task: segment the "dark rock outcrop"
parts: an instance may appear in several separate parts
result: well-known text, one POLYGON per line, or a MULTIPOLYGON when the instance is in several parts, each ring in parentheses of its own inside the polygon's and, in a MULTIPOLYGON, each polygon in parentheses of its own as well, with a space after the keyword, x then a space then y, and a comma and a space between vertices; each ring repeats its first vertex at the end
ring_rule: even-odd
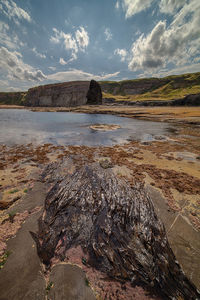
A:
POLYGON ((200 93, 198 94, 192 94, 188 95, 181 99, 177 99, 171 102, 171 105, 174 106, 200 106, 200 93))
POLYGON ((87 264, 106 274, 116 280, 128 281, 134 284, 141 284, 152 288, 161 294, 163 299, 198 299, 199 295, 194 286, 183 273, 169 245, 164 226, 155 213, 152 202, 142 186, 131 187, 124 181, 116 177, 110 169, 105 170, 96 165, 83 167, 77 170, 71 175, 64 176, 66 165, 62 168, 61 164, 54 163, 48 166, 42 177, 50 182, 57 182, 48 193, 45 202, 45 209, 42 217, 39 222, 39 232, 33 236, 37 244, 38 254, 43 262, 49 266, 53 258, 62 260, 66 258, 66 253, 70 248, 81 246, 88 259, 87 264))
POLYGON ((100 85, 95 80, 91 80, 89 89, 87 95, 87 104, 102 104, 102 94, 100 85))

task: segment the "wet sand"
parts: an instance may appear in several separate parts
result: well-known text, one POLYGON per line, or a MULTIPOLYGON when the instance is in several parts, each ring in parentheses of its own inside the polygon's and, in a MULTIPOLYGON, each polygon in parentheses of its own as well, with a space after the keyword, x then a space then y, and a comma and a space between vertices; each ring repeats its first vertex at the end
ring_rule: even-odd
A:
MULTIPOLYGON (((178 260, 188 277, 200 288, 200 273, 199 269, 200 257, 200 159, 200 108, 136 108, 111 107, 113 113, 134 117, 134 113, 139 113, 142 118, 174 122, 177 126, 175 131, 170 133, 167 138, 143 143, 132 141, 125 145, 118 145, 111 147, 63 146, 47 144, 38 146, 32 144, 13 147, 9 147, 5 145, 0 146, 0 229, 1 235, 0 246, 1 268, 6 267, 7 253, 7 240, 16 234, 23 222, 27 222, 33 213, 34 205, 27 211, 28 196, 37 184, 41 172, 47 163, 71 157, 74 166, 88 164, 92 162, 98 162, 104 167, 112 167, 116 175, 125 178, 132 186, 138 181, 143 182, 151 196, 156 210, 165 225, 171 246, 178 260)), ((108 107, 103 107, 99 110, 95 107, 84 107, 85 112, 99 111, 108 113, 108 107)), ((96 281, 91 278, 91 283, 96 281)), ((78 107, 72 111, 78 111, 78 107)))

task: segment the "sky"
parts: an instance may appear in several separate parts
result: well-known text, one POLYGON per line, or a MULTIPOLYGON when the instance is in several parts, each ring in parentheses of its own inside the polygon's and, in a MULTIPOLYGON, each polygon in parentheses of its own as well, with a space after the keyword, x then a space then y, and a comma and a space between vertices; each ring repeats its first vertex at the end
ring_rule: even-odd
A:
POLYGON ((78 80, 122 80, 149 77, 161 77, 173 74, 180 74, 200 71, 200 0, 0 0, 0 91, 20 91, 27 90, 31 87, 51 83, 78 80))

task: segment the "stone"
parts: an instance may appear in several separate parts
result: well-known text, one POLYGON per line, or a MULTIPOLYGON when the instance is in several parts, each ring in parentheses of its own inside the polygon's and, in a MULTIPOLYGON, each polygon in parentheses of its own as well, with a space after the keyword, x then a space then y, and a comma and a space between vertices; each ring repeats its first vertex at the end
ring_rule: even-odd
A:
MULTIPOLYGON (((62 164, 50 164, 49 173, 54 179, 54 173, 59 170, 60 176, 55 178, 55 183, 46 197, 44 213, 39 222, 39 231, 32 236, 36 242, 38 254, 42 262, 49 268, 54 261, 67 259, 67 252, 76 247, 81 247, 87 260, 87 265, 103 273, 110 278, 121 281, 130 282, 134 285, 141 285, 158 293, 164 299, 198 299, 199 294, 196 288, 187 278, 182 271, 169 244, 164 226, 157 216, 151 199, 142 185, 129 186, 127 182, 115 176, 111 169, 104 169, 95 164, 76 169, 73 174, 62 173, 62 164)), ((48 176, 47 168, 44 176, 48 176)))
POLYGON ((110 159, 101 159, 99 162, 100 166, 105 169, 110 168, 114 167, 113 166, 112 161, 111 163, 110 159))
POLYGON ((50 299, 59 300, 95 300, 96 298, 91 289, 86 283, 86 277, 82 269, 77 266, 68 264, 62 264, 60 265, 56 265, 52 270, 50 276, 50 281, 52 284, 52 286, 49 291, 48 296, 50 299))
POLYGON ((87 95, 87 104, 102 104, 102 96, 101 87, 95 80, 91 80, 89 89, 87 95))

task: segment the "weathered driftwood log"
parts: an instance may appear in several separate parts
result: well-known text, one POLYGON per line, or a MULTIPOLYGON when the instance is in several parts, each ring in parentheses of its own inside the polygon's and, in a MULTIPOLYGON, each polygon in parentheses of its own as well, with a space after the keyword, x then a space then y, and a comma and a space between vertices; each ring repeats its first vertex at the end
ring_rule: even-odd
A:
POLYGON ((183 273, 169 245, 164 227, 155 212, 150 198, 141 186, 130 187, 125 181, 118 178, 111 171, 94 166, 88 167, 86 166, 65 177, 54 185, 46 197, 44 214, 39 223, 39 232, 34 236, 37 242, 39 256, 46 265, 50 264, 52 258, 57 256, 62 260, 65 256, 65 252, 70 248, 80 245, 89 256, 88 264, 105 273, 112 278, 139 283, 153 288, 161 293, 163 299, 173 298, 178 299, 198 299, 199 295, 196 289, 183 273), (57 254, 56 249, 58 243, 62 246, 57 254))

